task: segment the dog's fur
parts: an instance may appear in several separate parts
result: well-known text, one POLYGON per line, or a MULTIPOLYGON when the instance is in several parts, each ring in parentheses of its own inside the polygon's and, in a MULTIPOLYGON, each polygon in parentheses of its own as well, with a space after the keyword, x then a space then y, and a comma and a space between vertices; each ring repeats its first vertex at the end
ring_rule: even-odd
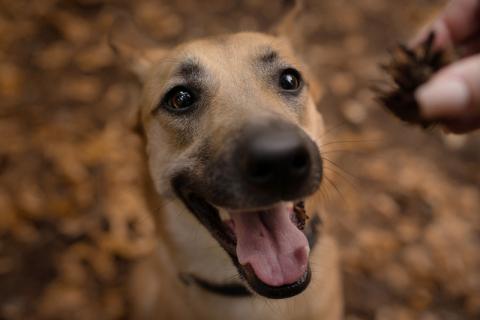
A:
MULTIPOLYGON (((125 36, 129 31, 123 26, 112 34, 112 45, 119 56, 141 80, 144 88, 141 102, 140 117, 146 141, 149 168, 156 210, 154 214, 157 223, 158 247, 154 255, 139 265, 131 280, 134 319, 322 319, 333 320, 341 318, 342 308, 341 289, 335 242, 323 231, 311 255, 312 282, 304 292, 290 299, 272 300, 257 296, 238 298, 225 297, 210 293, 195 285, 186 285, 179 280, 179 273, 191 273, 214 283, 240 281, 237 270, 228 255, 206 229, 185 206, 172 186, 171 177, 179 172, 187 170, 189 176, 200 180, 208 188, 206 167, 228 148, 242 132, 241 127, 247 123, 279 120, 302 129, 319 147, 324 123, 314 103, 315 87, 305 68, 295 56, 287 36, 298 6, 277 25, 277 35, 254 33, 240 33, 188 42, 171 49, 160 48, 138 43, 138 35, 125 42, 125 36), (192 77, 206 87, 208 98, 200 111, 188 117, 174 116, 156 109, 166 91, 179 76, 192 77), (302 73, 305 84, 302 94, 293 99, 277 93, 268 82, 270 69, 280 65, 293 66, 302 73)), ((319 207, 319 198, 315 194, 305 199, 309 215, 315 214, 319 207)), ((248 198, 237 199, 234 194, 235 203, 248 203, 248 198)))

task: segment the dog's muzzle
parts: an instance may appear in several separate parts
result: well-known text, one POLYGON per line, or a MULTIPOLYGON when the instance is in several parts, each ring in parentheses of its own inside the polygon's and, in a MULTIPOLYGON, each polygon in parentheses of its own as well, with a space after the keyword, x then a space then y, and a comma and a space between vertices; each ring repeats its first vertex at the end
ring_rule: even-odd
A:
POLYGON ((278 120, 272 121, 249 123, 235 133, 218 152, 210 152, 211 158, 201 158, 206 170, 196 174, 187 170, 175 176, 172 180, 172 184, 177 193, 186 205, 231 257, 240 274, 252 290, 263 296, 271 298, 287 298, 300 293, 307 287, 311 276, 309 261, 310 245, 303 228, 306 214, 298 214, 296 208, 303 207, 303 201, 318 190, 323 174, 322 160, 317 146, 301 128, 293 124, 278 120), (221 216, 219 212, 226 212, 227 218, 221 216))

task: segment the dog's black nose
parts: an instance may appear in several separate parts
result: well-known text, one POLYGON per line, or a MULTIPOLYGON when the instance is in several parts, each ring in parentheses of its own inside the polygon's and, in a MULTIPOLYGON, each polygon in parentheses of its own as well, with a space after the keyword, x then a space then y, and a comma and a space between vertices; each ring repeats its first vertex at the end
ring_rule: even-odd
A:
POLYGON ((288 197, 300 189, 312 179, 312 163, 319 162, 318 150, 314 144, 301 130, 294 126, 285 125, 277 126, 268 125, 263 127, 257 127, 251 130, 241 145, 240 156, 240 165, 247 182, 251 185, 269 193, 278 194, 282 197, 288 197))

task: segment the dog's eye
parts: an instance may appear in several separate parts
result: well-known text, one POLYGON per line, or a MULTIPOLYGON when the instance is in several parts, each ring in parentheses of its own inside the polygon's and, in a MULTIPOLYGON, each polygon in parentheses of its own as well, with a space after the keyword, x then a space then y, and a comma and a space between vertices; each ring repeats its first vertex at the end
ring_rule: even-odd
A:
POLYGON ((281 88, 288 91, 294 91, 300 88, 302 80, 300 75, 299 72, 293 69, 287 69, 282 72, 279 82, 281 88))
POLYGON ((191 107, 194 103, 196 99, 194 95, 191 91, 184 87, 175 87, 167 93, 166 98, 166 104, 168 108, 174 111, 185 111, 191 107))

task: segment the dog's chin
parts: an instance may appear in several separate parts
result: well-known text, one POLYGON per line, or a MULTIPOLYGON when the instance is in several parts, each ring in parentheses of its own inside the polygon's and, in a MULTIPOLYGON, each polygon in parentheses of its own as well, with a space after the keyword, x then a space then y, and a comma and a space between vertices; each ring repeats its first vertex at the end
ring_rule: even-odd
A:
POLYGON ((267 207, 241 210, 229 210, 215 206, 191 191, 183 190, 177 190, 184 203, 230 256, 239 273, 246 282, 251 290, 262 296, 273 299, 282 299, 292 297, 302 292, 308 287, 311 277, 311 273, 308 260, 310 250, 307 239, 302 230, 304 225, 304 215, 300 215, 295 211, 299 207, 303 209, 303 201, 278 202, 267 207))

